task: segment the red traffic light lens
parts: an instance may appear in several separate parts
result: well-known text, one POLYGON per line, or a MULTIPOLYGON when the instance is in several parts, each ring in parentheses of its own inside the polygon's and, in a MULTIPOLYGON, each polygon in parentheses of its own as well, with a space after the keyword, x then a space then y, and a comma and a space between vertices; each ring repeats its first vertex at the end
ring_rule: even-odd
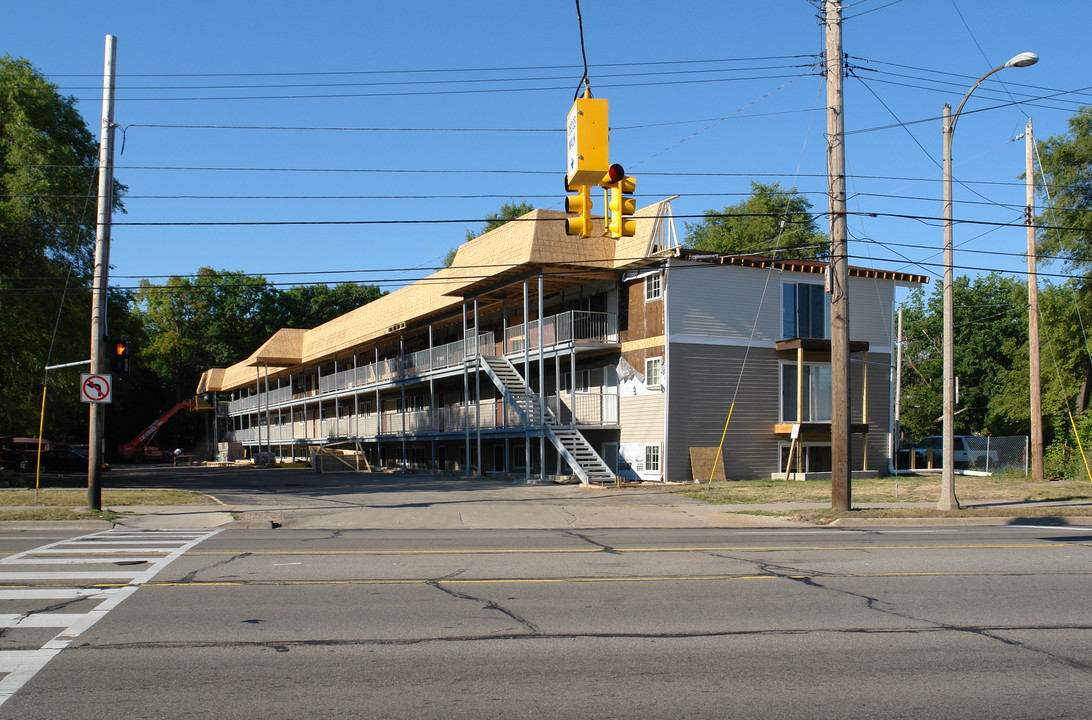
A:
POLYGON ((611 164, 607 170, 606 177, 610 182, 619 182, 625 175, 623 167, 619 164, 611 164))

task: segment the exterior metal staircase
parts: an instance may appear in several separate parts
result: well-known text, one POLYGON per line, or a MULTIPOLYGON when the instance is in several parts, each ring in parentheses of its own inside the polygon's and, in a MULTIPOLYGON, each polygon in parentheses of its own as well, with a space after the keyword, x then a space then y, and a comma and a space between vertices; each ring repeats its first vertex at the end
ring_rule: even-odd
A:
POLYGON ((544 412, 539 396, 533 392, 511 362, 507 358, 499 356, 482 356, 483 369, 496 385, 509 405, 513 407, 527 426, 544 428, 547 437, 572 468, 574 473, 585 484, 602 484, 615 482, 615 475, 583 435, 573 427, 562 427, 551 411, 544 412))

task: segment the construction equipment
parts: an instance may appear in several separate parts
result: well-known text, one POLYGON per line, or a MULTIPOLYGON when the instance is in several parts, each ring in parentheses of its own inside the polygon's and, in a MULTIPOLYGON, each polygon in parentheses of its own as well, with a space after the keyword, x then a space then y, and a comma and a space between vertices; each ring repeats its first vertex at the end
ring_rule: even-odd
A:
POLYGON ((197 408, 197 398, 182 401, 155 420, 139 434, 127 443, 119 447, 118 461, 127 462, 143 462, 150 461, 161 462, 166 460, 164 450, 155 442, 155 436, 158 430, 173 416, 182 410, 191 411, 197 408))

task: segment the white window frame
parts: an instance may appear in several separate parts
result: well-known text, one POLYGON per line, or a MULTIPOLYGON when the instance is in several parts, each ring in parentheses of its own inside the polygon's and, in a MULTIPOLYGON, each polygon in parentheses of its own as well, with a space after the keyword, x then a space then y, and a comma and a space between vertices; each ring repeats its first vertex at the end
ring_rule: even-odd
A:
POLYGON ((662 457, 661 446, 658 444, 646 444, 644 450, 644 457, 645 459, 644 468, 646 472, 661 472, 662 464, 662 457))
MULTIPOLYGON (((785 367, 791 367, 796 368, 798 364, 794 361, 781 361, 779 365, 779 375, 778 382, 780 391, 779 396, 779 415, 781 423, 796 423, 797 417, 786 417, 785 399, 786 395, 786 389, 784 385, 785 377, 785 367)), ((816 389, 806 382, 804 389, 805 400, 808 405, 808 414, 803 417, 803 422, 831 422, 831 418, 821 419, 815 419, 814 413, 816 403, 811 401, 816 389)), ((831 362, 803 362, 804 368, 825 368, 830 372, 831 362)), ((814 382, 816 377, 814 373, 808 372, 809 382, 814 382)), ((790 390, 795 399, 795 383, 790 390)), ((828 404, 833 405, 833 397, 828 404)))
POLYGON ((661 355, 654 357, 645 358, 645 371, 646 387, 663 387, 663 359, 661 355), (653 382, 649 370, 650 363, 655 363, 657 370, 656 382, 653 382))
POLYGON ((645 278, 645 302, 651 302, 661 299, 662 295, 662 275, 658 272, 645 278))

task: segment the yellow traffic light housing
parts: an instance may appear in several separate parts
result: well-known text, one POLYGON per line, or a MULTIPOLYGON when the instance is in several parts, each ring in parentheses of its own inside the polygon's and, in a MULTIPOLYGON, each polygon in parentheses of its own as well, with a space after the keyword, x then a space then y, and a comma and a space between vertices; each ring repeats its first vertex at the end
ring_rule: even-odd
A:
POLYGON ((599 183, 605 190, 605 197, 608 213, 604 223, 606 233, 615 239, 635 235, 636 223, 631 217, 636 209, 636 204, 634 199, 625 195, 635 192, 636 179, 625 175, 623 167, 618 164, 611 164, 599 183))
POLYGON ((576 98, 568 114, 566 123, 567 139, 566 189, 574 189, 578 186, 589 186, 597 184, 609 165, 608 152, 608 100, 588 97, 576 98))
POLYGON ((569 190, 580 190, 578 195, 565 196, 565 208, 567 213, 576 213, 578 217, 566 219, 566 234, 584 237, 590 237, 592 224, 591 209, 592 211, 591 189, 589 186, 570 187, 569 190))

